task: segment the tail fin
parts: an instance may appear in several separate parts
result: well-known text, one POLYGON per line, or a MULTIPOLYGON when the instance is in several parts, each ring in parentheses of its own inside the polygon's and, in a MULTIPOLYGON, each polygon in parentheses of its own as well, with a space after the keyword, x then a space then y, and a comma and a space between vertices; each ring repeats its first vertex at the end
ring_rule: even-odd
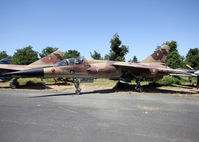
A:
POLYGON ((40 59, 41 60, 36 61, 31 64, 27 65, 29 66, 36 65, 42 65, 40 66, 44 65, 47 66, 48 65, 52 65, 57 63, 61 61, 64 54, 64 53, 60 51, 56 51, 52 53, 47 56, 40 59))
POLYGON ((157 50, 151 55, 141 62, 142 63, 151 63, 160 64, 164 64, 166 60, 168 53, 168 52, 170 49, 171 48, 167 45, 163 45, 162 47, 157 50))

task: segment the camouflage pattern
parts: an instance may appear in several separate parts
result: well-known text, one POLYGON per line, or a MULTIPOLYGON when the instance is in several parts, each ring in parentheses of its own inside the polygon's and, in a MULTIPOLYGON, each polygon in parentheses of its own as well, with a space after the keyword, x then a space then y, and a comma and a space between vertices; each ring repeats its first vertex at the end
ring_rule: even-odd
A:
POLYGON ((131 79, 137 76, 141 76, 142 78, 151 79, 157 80, 162 78, 165 75, 167 75, 171 73, 187 73, 189 72, 183 70, 177 69, 172 69, 164 65, 169 49, 169 46, 165 45, 163 45, 160 49, 156 51, 142 62, 140 63, 118 62, 114 61, 96 60, 88 60, 84 59, 84 63, 79 65, 74 65, 62 66, 47 68, 44 69, 44 78, 52 77, 56 76, 60 77, 64 76, 65 77, 89 78, 101 78, 118 79, 122 77, 127 78, 131 78, 131 79), (56 72, 52 72, 53 69, 56 72))

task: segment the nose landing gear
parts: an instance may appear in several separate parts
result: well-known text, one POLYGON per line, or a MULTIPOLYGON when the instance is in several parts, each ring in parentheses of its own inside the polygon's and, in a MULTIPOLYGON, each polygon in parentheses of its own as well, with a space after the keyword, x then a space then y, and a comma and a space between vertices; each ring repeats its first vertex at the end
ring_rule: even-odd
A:
POLYGON ((136 83, 135 90, 138 92, 143 92, 143 89, 140 84, 140 78, 136 78, 136 83))
POLYGON ((75 93, 77 94, 75 95, 80 95, 81 93, 81 88, 79 87, 80 83, 80 80, 76 78, 74 80, 74 85, 76 89, 75 93))
POLYGON ((135 89, 137 92, 143 92, 143 88, 141 87, 140 82, 142 78, 142 77, 143 76, 133 75, 136 80, 136 84, 135 89))

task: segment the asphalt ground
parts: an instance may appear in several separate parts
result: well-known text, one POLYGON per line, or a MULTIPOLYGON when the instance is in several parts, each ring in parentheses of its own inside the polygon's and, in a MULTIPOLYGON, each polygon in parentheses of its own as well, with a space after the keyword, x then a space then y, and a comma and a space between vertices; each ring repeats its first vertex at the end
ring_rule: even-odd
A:
POLYGON ((92 93, 84 94, 79 96, 72 93, 60 93, 37 91, 35 91, 0 90, 0 142, 81 142, 199 142, 199 97, 194 96, 190 96, 160 95, 129 94, 111 93, 92 93))

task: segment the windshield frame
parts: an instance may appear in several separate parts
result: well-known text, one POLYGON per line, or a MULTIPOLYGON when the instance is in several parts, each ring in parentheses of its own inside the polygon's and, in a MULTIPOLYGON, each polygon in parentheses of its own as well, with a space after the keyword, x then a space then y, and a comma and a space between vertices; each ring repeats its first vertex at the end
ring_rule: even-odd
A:
POLYGON ((54 65, 55 67, 59 66, 63 66, 74 65, 79 65, 84 64, 84 59, 80 58, 67 58, 69 59, 65 59, 54 65))

